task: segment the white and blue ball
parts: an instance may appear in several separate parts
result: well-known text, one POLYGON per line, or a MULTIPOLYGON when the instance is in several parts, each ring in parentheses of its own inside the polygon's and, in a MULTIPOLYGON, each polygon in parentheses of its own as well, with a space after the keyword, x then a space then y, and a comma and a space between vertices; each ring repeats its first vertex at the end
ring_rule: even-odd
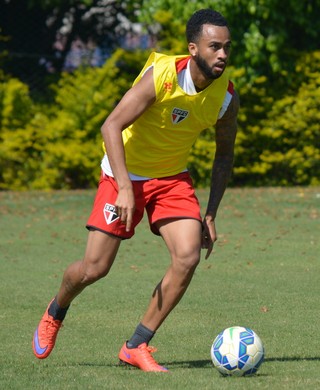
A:
POLYGON ((257 334, 250 328, 235 326, 236 327, 225 328, 215 339, 211 348, 211 357, 213 364, 220 373, 225 376, 245 376, 256 374, 264 359, 264 355, 265 353, 263 343, 257 334))

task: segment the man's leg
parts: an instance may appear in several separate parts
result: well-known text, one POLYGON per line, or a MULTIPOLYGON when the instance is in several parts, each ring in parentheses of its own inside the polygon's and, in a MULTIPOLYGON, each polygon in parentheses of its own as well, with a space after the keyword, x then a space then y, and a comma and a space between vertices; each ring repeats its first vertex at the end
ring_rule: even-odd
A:
POLYGON ((195 270, 200 260, 201 242, 201 225, 200 221, 193 219, 181 219, 177 220, 165 220, 158 223, 159 230, 167 246, 171 256, 171 263, 164 277, 156 287, 153 294, 148 308, 141 322, 147 328, 155 332, 157 330, 168 315, 180 300, 189 286, 195 270))
POLYGON ((155 289, 148 307, 142 319, 135 332, 129 341, 124 344, 119 354, 120 360, 138 367, 145 371, 164 371, 165 369, 157 364, 151 356, 145 351, 154 334, 168 315, 181 299, 190 283, 195 270, 200 260, 201 240, 201 225, 200 221, 193 219, 171 219, 158 222, 157 226, 167 246, 171 256, 171 264, 164 277, 160 282, 155 289), (145 349, 142 355, 140 348, 145 349))
POLYGON ((107 275, 112 265, 119 247, 121 240, 96 230, 91 230, 88 236, 88 240, 84 259, 71 264, 66 270, 57 296, 50 302, 34 334, 33 343, 33 349, 35 356, 41 359, 48 357, 54 347, 57 334, 61 326, 69 306, 73 299, 87 286, 107 275))
POLYGON ((60 307, 68 307, 73 299, 87 286, 107 275, 113 263, 122 240, 115 237, 101 232, 97 230, 91 230, 89 232, 87 245, 84 258, 82 261, 78 261, 70 265, 66 270, 64 274, 60 289, 57 295, 57 302, 60 307))

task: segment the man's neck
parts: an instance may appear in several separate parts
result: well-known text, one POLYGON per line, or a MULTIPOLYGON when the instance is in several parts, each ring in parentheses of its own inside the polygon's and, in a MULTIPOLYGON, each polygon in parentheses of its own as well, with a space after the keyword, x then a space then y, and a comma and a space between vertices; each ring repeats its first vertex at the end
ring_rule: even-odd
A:
POLYGON ((202 73, 198 67, 195 61, 191 58, 190 63, 190 73, 197 92, 200 92, 209 86, 213 81, 212 79, 207 79, 202 73))

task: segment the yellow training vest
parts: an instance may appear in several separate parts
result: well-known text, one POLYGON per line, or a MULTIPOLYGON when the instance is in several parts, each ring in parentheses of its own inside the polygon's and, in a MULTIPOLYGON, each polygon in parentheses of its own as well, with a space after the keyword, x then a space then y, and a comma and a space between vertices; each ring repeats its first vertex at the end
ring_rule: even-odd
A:
POLYGON ((156 178, 174 175, 186 169, 187 161, 191 148, 200 132, 216 123, 228 86, 228 77, 225 73, 204 90, 194 95, 187 95, 179 85, 176 69, 176 60, 187 56, 169 56, 153 52, 150 56, 144 67, 134 83, 139 81, 148 67, 153 65, 153 74, 156 93, 156 101, 147 111, 130 126, 123 131, 127 167, 129 172, 142 176, 156 178))

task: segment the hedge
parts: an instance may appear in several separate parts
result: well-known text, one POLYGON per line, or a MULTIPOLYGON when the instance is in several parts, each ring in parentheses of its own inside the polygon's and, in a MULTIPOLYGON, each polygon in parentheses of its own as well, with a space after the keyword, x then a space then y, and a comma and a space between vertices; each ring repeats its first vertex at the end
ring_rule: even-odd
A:
MULTIPOLYGON (((15 79, 4 79, 0 87, 0 189, 12 190, 92 188, 96 186, 100 170, 99 166, 102 155, 100 128, 105 118, 114 107, 140 70, 148 55, 147 51, 130 53, 119 50, 100 68, 90 68, 80 69, 72 74, 64 74, 54 89, 55 101, 49 105, 36 103, 32 100, 27 86, 15 79)), ((296 65, 297 79, 296 85, 288 85, 288 95, 278 96, 277 88, 262 76, 254 80, 249 84, 245 82, 245 69, 233 70, 231 74, 241 99, 241 108, 239 114, 239 128, 235 152, 235 165, 231 185, 266 186, 319 185, 320 165, 320 52, 315 52, 303 57, 303 66, 296 65)), ((206 129, 195 144, 189 160, 189 167, 197 187, 206 187, 210 184, 211 167, 215 149, 214 129, 206 129)))

